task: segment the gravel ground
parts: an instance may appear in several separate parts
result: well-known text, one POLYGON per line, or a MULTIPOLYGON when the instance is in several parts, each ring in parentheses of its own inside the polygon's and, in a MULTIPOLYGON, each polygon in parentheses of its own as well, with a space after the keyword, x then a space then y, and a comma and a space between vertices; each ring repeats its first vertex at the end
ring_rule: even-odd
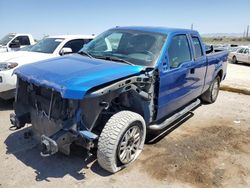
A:
POLYGON ((239 94, 221 91, 216 103, 211 105, 204 105, 195 110, 186 121, 175 125, 159 135, 151 138, 151 142, 147 144, 139 159, 126 169, 116 174, 112 175, 102 170, 98 165, 94 156, 87 162, 84 161, 84 151, 76 147, 70 156, 65 156, 61 154, 57 154, 49 158, 44 158, 40 157, 38 148, 31 139, 24 139, 23 134, 28 128, 13 132, 8 129, 10 125, 9 120, 9 115, 12 111, 12 103, 0 101, 0 124, 1 128, 0 137, 0 187, 98 187, 151 187, 233 187, 250 187, 250 116, 249 112, 250 106, 250 96, 239 94))

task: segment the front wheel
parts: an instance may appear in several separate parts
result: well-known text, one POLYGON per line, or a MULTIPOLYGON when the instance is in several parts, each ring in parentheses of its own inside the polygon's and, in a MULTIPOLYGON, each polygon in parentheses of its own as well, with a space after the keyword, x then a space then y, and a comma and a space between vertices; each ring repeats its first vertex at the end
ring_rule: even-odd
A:
POLYGON ((208 90, 204 93, 201 96, 202 101, 210 104, 215 102, 217 98, 219 93, 220 83, 220 78, 218 75, 213 81, 210 86, 208 90))
POLYGON ((112 116, 106 124, 102 132, 98 141, 97 158, 99 165, 104 169, 112 173, 114 173, 129 165, 132 162, 138 157, 142 150, 144 145, 146 133, 146 127, 145 122, 142 116, 136 113, 129 111, 121 111, 112 116))

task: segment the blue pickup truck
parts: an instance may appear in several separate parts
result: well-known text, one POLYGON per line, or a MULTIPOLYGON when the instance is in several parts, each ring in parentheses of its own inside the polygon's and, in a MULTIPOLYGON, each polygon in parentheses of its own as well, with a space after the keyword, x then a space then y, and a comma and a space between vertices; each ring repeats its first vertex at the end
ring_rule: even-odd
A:
POLYGON ((51 59, 20 67, 15 72, 18 78, 16 97, 14 105, 15 112, 10 117, 12 128, 18 129, 23 127, 27 124, 32 124, 30 135, 41 143, 41 156, 51 156, 59 151, 65 154, 70 154, 70 147, 72 143, 82 146, 89 151, 97 149, 97 159, 101 167, 110 172, 114 173, 125 167, 135 160, 142 151, 147 133, 162 130, 176 121, 202 103, 215 103, 219 91, 220 83, 226 76, 227 58, 227 52, 212 53, 212 49, 206 50, 199 33, 193 30, 153 27, 116 27, 101 34, 81 49, 77 54, 51 59))

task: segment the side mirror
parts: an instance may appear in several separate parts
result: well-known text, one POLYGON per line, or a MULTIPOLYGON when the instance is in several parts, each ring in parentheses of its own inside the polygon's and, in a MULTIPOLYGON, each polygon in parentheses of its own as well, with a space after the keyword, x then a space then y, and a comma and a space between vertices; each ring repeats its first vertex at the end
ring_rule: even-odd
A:
POLYGON ((209 46, 207 44, 206 49, 206 54, 209 54, 213 52, 214 50, 214 49, 213 45, 209 46))
POLYGON ((73 52, 71 48, 67 47, 65 47, 61 49, 60 54, 61 55, 65 55, 73 52))
POLYGON ((13 40, 9 45, 10 48, 20 48, 21 45, 20 44, 19 40, 13 40))

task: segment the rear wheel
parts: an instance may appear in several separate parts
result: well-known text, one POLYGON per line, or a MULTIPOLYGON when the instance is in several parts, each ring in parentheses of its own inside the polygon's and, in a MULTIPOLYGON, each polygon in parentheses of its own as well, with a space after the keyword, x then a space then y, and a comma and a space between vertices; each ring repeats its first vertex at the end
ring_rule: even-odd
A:
POLYGON ((236 56, 233 56, 232 61, 233 64, 237 64, 238 62, 236 56))
POLYGON ((201 95, 201 97, 202 101, 210 104, 215 102, 217 98, 219 93, 220 83, 220 78, 218 75, 211 84, 209 88, 206 92, 201 95))
POLYGON ((141 152, 144 145, 146 133, 146 127, 145 122, 142 116, 136 113, 129 111, 121 111, 111 117, 103 129, 98 142, 97 157, 98 162, 101 167, 110 172, 114 173, 120 170, 128 165, 132 162, 138 157, 141 152))

